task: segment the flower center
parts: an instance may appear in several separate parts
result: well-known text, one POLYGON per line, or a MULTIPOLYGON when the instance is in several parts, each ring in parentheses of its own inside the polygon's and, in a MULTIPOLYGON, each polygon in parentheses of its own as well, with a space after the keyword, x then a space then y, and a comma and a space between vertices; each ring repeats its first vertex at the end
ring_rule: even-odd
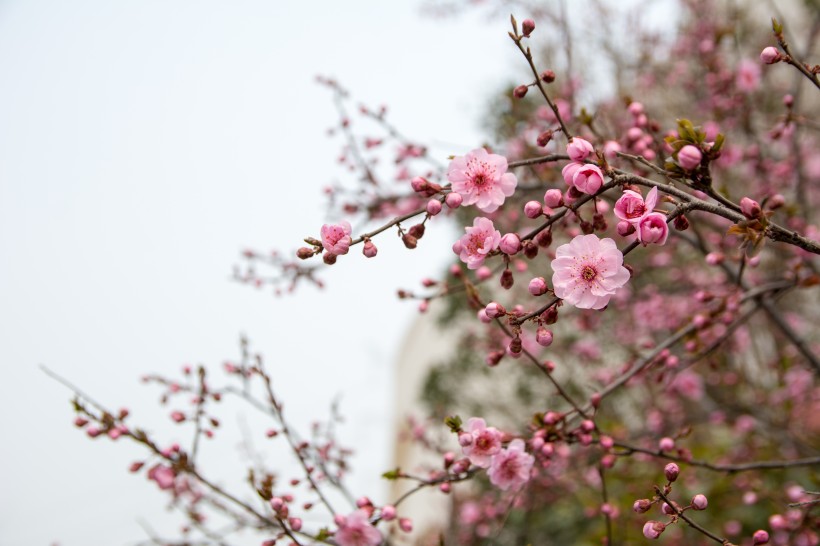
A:
POLYGON ((486 178, 484 173, 479 173, 474 176, 473 183, 477 186, 483 186, 486 182, 486 178))
POLYGON ((583 271, 582 269, 581 275, 584 280, 588 282, 594 280, 597 275, 597 271, 593 267, 589 266, 584 266, 583 271))

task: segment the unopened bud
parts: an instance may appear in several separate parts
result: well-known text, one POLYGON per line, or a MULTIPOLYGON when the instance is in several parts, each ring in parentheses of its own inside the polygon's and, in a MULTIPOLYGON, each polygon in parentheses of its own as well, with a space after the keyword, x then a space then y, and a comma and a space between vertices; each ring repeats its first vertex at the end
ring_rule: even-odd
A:
POLYGON ((307 259, 311 258, 314 254, 314 253, 313 249, 306 247, 302 247, 297 250, 297 257, 301 259, 307 259))
POLYGON ((549 330, 543 327, 539 327, 536 332, 536 342, 542 346, 547 347, 551 345, 553 341, 553 333, 549 330))
POLYGON ((763 530, 757 530, 753 535, 753 544, 756 546, 766 544, 769 542, 769 535, 767 531, 763 530))
POLYGON ((511 341, 509 345, 509 349, 510 353, 515 354, 520 354, 522 351, 522 342, 519 336, 515 336, 511 341))
POLYGON ((544 294, 547 290, 547 285, 543 277, 536 277, 529 282, 528 289, 531 295, 535 296, 539 296, 544 294))
POLYGON ((561 191, 553 188, 546 191, 544 197, 544 202, 548 207, 553 208, 557 208, 563 206, 563 195, 561 191))
POLYGON ((425 226, 422 222, 418 224, 414 225, 408 230, 408 234, 413 237, 417 239, 421 239, 424 235, 425 231, 425 226))
POLYGON ((497 318, 502 316, 506 314, 506 309, 500 304, 496 302, 491 302, 485 307, 485 311, 488 317, 493 318, 497 318))
POLYGON ((524 254, 528 259, 532 259, 536 257, 538 253, 538 245, 531 240, 527 240, 523 242, 524 254))
POLYGON ((547 130, 538 135, 536 140, 536 144, 541 147, 545 147, 552 140, 553 136, 553 130, 547 130))
POLYGON ((508 290, 513 286, 514 282, 514 278, 511 270, 505 269, 502 273, 500 279, 500 284, 503 288, 508 290))
POLYGON ((644 513, 648 511, 651 507, 651 501, 648 499, 639 499, 634 502, 633 506, 633 510, 637 513, 644 513))
POLYGON ((636 229, 633 224, 625 220, 622 220, 617 223, 616 229, 619 235, 624 236, 624 237, 635 233, 636 229))
POLYGON ((665 467, 664 472, 666 479, 670 482, 676 481, 679 475, 680 471, 679 466, 675 463, 668 463, 665 467))
POLYGON ((533 200, 526 203, 524 207, 524 212, 527 217, 531 219, 537 218, 543 214, 543 207, 541 203, 533 200))
POLYGON ((376 257, 378 250, 374 243, 368 240, 365 243, 363 247, 363 255, 368 258, 376 257))
POLYGON ((406 248, 411 249, 415 249, 417 246, 417 238, 407 233, 402 236, 402 240, 406 248))
POLYGON ((396 510, 395 506, 391 505, 385 505, 381 510, 381 518, 386 521, 390 521, 396 518, 396 510))
POLYGON ((461 205, 463 201, 463 197, 459 193, 455 192, 449 192, 445 198, 445 202, 447 206, 451 209, 456 209, 461 205))
POLYGON ((524 85, 519 85, 514 89, 513 94, 516 98, 521 99, 525 97, 528 91, 528 86, 524 85))
POLYGON ((674 226, 676 230, 680 231, 684 231, 689 228, 690 225, 688 219, 683 215, 678 215, 674 220, 674 226))
POLYGON ((542 72, 540 76, 541 80, 548 84, 553 82, 556 78, 555 72, 551 70, 547 70, 542 72))
POLYGON ((743 215, 750 219, 755 219, 760 217, 762 211, 759 203, 758 202, 747 197, 743 197, 740 202, 741 211, 743 215))
POLYGON ((529 37, 535 28, 535 22, 531 19, 525 19, 522 23, 522 33, 524 37, 529 37))
POLYGON ((435 216, 439 214, 442 210, 442 206, 441 202, 437 199, 431 199, 427 204, 426 208, 427 212, 430 216, 435 216))
POLYGON ((708 501, 706 496, 702 494, 698 494, 693 497, 691 504, 694 510, 705 510, 708 505, 708 501))

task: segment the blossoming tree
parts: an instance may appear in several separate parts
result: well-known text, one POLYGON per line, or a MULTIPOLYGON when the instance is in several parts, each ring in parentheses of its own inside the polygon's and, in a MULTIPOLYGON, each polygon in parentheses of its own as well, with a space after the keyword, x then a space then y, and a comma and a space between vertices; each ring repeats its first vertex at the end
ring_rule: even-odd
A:
POLYGON ((632 77, 612 96, 585 103, 582 81, 572 72, 573 42, 563 31, 562 15, 546 10, 511 26, 510 40, 522 55, 527 77, 506 93, 496 129, 497 147, 478 146, 443 163, 390 125, 383 110, 359 110, 382 134, 358 135, 345 109, 346 93, 334 80, 321 80, 338 98, 345 159, 361 177, 353 190, 338 188, 333 195, 348 218, 323 225, 292 260, 249 252, 245 257, 254 267, 238 272, 237 279, 248 283, 317 281, 317 261, 332 265, 359 246, 365 258, 378 258, 375 239, 393 230, 410 251, 422 242, 427 227, 447 216, 466 228, 453 245, 454 263, 444 275, 423 280, 421 290, 400 290, 399 297, 417 300, 422 312, 441 299, 435 314, 452 324, 446 334, 461 350, 432 369, 424 394, 433 420, 414 429, 414 438, 441 459, 429 469, 395 468, 384 479, 413 483, 407 494, 380 505, 345 490, 348 451, 340 447, 330 428, 306 441, 289 426, 267 370, 243 342, 242 358, 225 366, 227 382, 218 385, 204 368, 184 371, 183 381, 151 376, 169 395, 194 395, 191 411, 172 413, 174 422, 195 422, 195 439, 219 426, 211 406, 226 396, 237 396, 268 414, 276 425, 266 434, 285 439, 304 475, 284 485, 269 470, 249 472, 255 502, 215 484, 197 462, 197 447, 164 446, 128 420, 128 411, 112 412, 78 391, 75 424, 91 436, 134 440, 149 452, 134 467, 186 509, 186 537, 177 543, 191 543, 198 532, 204 542, 229 543, 230 535, 212 529, 205 515, 215 513, 238 529, 255 529, 264 543, 359 545, 401 543, 413 527, 412 515, 401 512, 404 498, 428 488, 452 498, 451 524, 417 539, 434 544, 631 544, 660 538, 674 544, 819 544, 817 474, 820 463, 820 379, 817 257, 820 253, 815 209, 820 195, 817 108, 820 103, 820 68, 808 62, 820 29, 820 17, 809 1, 806 51, 794 53, 778 20, 768 34, 760 21, 708 0, 683 1, 680 32, 671 41, 640 33, 645 50, 632 58, 604 42, 620 77, 632 77), (566 55, 564 63, 546 54, 547 70, 531 48, 541 33, 556 38, 566 55), (385 177, 371 161, 393 142, 395 172, 385 177), (354 233, 351 219, 371 221, 370 231, 354 233), (342 509, 327 490, 334 490, 351 505, 342 509), (256 276, 262 263, 273 269, 273 277, 256 276))

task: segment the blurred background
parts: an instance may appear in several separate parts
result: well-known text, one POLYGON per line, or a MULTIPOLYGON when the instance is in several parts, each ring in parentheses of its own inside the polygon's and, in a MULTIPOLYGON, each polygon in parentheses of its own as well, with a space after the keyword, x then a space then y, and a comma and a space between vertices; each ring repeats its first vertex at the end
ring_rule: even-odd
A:
MULTIPOLYGON (((335 397, 348 421, 338 433, 345 445, 358 446, 351 489, 380 498, 384 493, 379 474, 390 465, 392 369, 401 336, 417 312, 414 304, 398 301, 394 289, 417 285, 419 279, 448 263, 451 228, 433 230, 413 254, 396 239, 384 236, 378 259, 366 262, 357 250, 325 274, 326 290, 305 286, 297 295, 280 297, 231 281, 231 271, 244 247, 293 253, 305 236, 316 236, 326 219, 322 187, 339 179, 339 140, 326 137, 326 129, 338 122, 330 91, 314 83, 316 75, 334 76, 365 104, 388 106, 391 119, 409 137, 432 144, 439 159, 469 150, 481 141, 480 113, 517 57, 507 39, 507 18, 487 19, 479 14, 444 20, 422 15, 418 1, 192 1, 0 1, 0 325, 0 545, 55 544, 133 544, 146 539, 146 528, 173 535, 178 526, 157 486, 126 470, 141 453, 135 445, 98 438, 92 442, 72 425, 71 392, 39 370, 43 364, 112 409, 129 407, 135 420, 167 442, 187 441, 189 430, 172 425, 156 387, 140 385, 139 378, 148 372, 177 376, 183 364, 218 366, 239 355, 239 334, 248 335, 253 349, 265 355, 290 419, 304 429, 315 418, 326 418, 335 397)), ((262 454, 270 452, 250 410, 240 408, 223 423, 221 437, 202 448, 207 463, 223 471, 225 483, 243 478, 242 430, 246 428, 262 454)))

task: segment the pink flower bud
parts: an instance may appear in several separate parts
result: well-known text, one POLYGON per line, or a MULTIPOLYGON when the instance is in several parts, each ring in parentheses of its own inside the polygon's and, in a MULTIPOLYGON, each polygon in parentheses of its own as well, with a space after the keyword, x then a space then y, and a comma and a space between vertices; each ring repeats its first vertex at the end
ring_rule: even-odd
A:
MULTIPOLYGON (((670 451, 674 448, 675 444, 673 439, 668 437, 663 437, 659 442, 658 447, 659 445, 659 450, 664 451, 670 451)), ((669 464, 674 464, 673 462, 669 464)))
POLYGON ((549 330, 543 327, 539 327, 536 332, 536 342, 540 345, 546 347, 550 346, 553 342, 553 333, 549 330))
POLYGON ((610 437, 605 435, 601 435, 599 441, 599 443, 603 449, 611 449, 614 445, 614 440, 610 437))
POLYGON ((522 33, 524 37, 529 37, 535 28, 535 22, 531 19, 525 19, 522 23, 522 33))
POLYGON ((493 351, 486 356, 485 361, 488 366, 493 367, 499 364, 500 360, 504 357, 505 353, 504 351, 493 351))
POLYGON ((497 318, 506 315, 506 309, 500 304, 496 302, 490 302, 485 308, 485 312, 488 317, 493 318, 497 318))
POLYGON ((377 247, 369 240, 364 243, 363 249, 363 255, 368 258, 376 257, 378 251, 377 247))
POLYGON ((535 219, 542 215, 543 211, 542 204, 538 202, 533 200, 526 203, 524 207, 524 212, 527 217, 531 219, 535 219))
POLYGON ((692 145, 685 145, 680 150, 677 157, 678 163, 683 169, 689 171, 693 170, 700 165, 702 158, 702 152, 696 147, 692 145))
POLYGON ((546 70, 542 72, 540 76, 541 80, 548 84, 553 82, 556 78, 554 71, 550 70, 546 70))
POLYGON ((644 513, 648 511, 651 507, 651 501, 648 499, 639 499, 634 502, 633 506, 633 510, 637 513, 644 513))
POLYGON ((708 505, 708 501, 706 496, 702 494, 698 494, 693 497, 691 504, 694 510, 705 510, 708 505))
POLYGON ((280 497, 272 497, 270 500, 270 504, 272 509, 277 512, 281 510, 284 505, 284 500, 280 497))
POLYGON ((622 148, 618 142, 610 140, 604 144, 604 156, 609 160, 614 160, 617 156, 617 152, 621 152, 622 148))
POLYGON ((595 165, 585 164, 576 170, 572 178, 572 185, 579 191, 591 195, 596 193, 602 186, 604 182, 604 175, 600 168, 595 165))
POLYGON ((740 202, 741 211, 746 218, 752 219, 759 218, 761 214, 761 208, 758 202, 747 197, 743 197, 740 202))
POLYGON ((639 102, 631 102, 627 108, 630 114, 637 117, 644 113, 644 105, 639 102))
POLYGON ((579 137, 575 137, 567 144, 567 153, 572 160, 580 162, 586 159, 594 150, 592 144, 588 141, 579 137))
POLYGON ((477 279, 483 281, 488 279, 492 277, 492 271, 489 267, 485 266, 480 266, 476 271, 476 275, 477 279))
POLYGON ((769 535, 767 531, 763 530, 757 530, 753 535, 753 544, 756 546, 769 543, 769 535))
POLYGON ((528 91, 528 86, 526 85, 519 85, 514 89, 513 94, 516 98, 521 99, 525 97, 528 91))
POLYGON ((563 196, 561 191, 553 188, 546 191, 544 197, 544 202, 547 207, 554 208, 558 208, 563 206, 563 196))
POLYGON ((337 255, 329 252, 325 252, 323 255, 323 262, 328 265, 332 265, 336 263, 337 259, 337 255))
POLYGON ((676 513, 675 511, 668 503, 664 502, 663 504, 662 502, 661 510, 663 514, 668 515, 673 515, 676 513))
POLYGON ((340 528, 345 526, 347 522, 347 517, 341 514, 336 514, 334 517, 334 523, 340 528))
POLYGON ((133 473, 137 472, 144 466, 144 462, 138 462, 140 461, 132 463, 129 467, 129 471, 133 473))
POLYGON ((486 313, 485 309, 480 309, 477 313, 477 318, 483 323, 489 323, 493 320, 492 319, 486 315, 486 313))
POLYGON ((633 223, 631 223, 625 220, 622 220, 617 223, 616 229, 619 235, 624 236, 628 236, 635 233, 636 229, 633 223))
POLYGON ((643 217, 636 228, 639 240, 643 245, 652 244, 664 245, 668 236, 668 226, 666 220, 666 216, 657 212, 651 212, 643 217))
POLYGON ((770 46, 763 49, 760 54, 760 59, 762 63, 767 64, 775 64, 781 60, 781 56, 779 52, 775 47, 770 46))
POLYGON ((724 261, 725 257, 722 253, 718 252, 709 252, 705 257, 706 263, 713 266, 721 264, 724 261))
POLYGON ((442 206, 441 202, 437 199, 431 199, 427 204, 426 208, 427 212, 430 216, 435 216, 441 212, 442 206))
POLYGON ((651 539, 657 539, 665 529, 666 525, 661 522, 655 521, 648 521, 643 528, 643 533, 646 538, 651 539))
POLYGON ((451 209, 456 209, 461 205, 463 201, 463 197, 459 193, 455 192, 449 192, 445 198, 445 202, 447 206, 451 209))
POLYGON ((504 253, 508 255, 513 255, 517 253, 521 248, 521 244, 520 239, 517 234, 513 233, 506 233, 501 239, 499 246, 500 250, 504 253))
POLYGON ((523 346, 522 342, 520 337, 514 337, 510 342, 508 346, 508 350, 511 355, 518 355, 522 352, 523 346))
POLYGON ((529 282, 528 289, 531 295, 535 296, 539 296, 544 294, 547 290, 547 285, 543 277, 536 277, 529 282))
POLYGON ((775 210, 785 205, 785 197, 781 194, 773 194, 766 203, 767 207, 771 210, 775 210))
POLYGON ((178 411, 173 411, 171 414, 171 419, 177 423, 181 423, 181 422, 185 421, 185 416, 182 412, 178 411))
POLYGON ((451 491, 451 487, 450 483, 446 482, 439 484, 439 490, 443 493, 447 494, 451 491))
POLYGON ((390 521, 396 518, 396 508, 392 505, 385 505, 381 510, 381 518, 386 521, 390 521))
POLYGON ((411 532, 413 528, 412 521, 410 518, 400 518, 399 521, 399 526, 401 530, 407 533, 411 532))
POLYGON ((666 479, 670 482, 674 482, 678 478, 680 471, 679 466, 675 463, 669 463, 664 467, 664 472, 666 479))
POLYGON ((675 218, 674 222, 674 226, 676 230, 680 231, 684 231, 688 229, 690 225, 688 219, 684 215, 680 215, 675 218))
POLYGON ((300 531, 302 527, 302 521, 300 518, 292 517, 288 519, 289 524, 292 530, 296 532, 300 531))
POLYGON ((429 182, 425 178, 418 176, 411 179, 411 186, 414 191, 419 193, 424 192, 429 188, 429 182))

